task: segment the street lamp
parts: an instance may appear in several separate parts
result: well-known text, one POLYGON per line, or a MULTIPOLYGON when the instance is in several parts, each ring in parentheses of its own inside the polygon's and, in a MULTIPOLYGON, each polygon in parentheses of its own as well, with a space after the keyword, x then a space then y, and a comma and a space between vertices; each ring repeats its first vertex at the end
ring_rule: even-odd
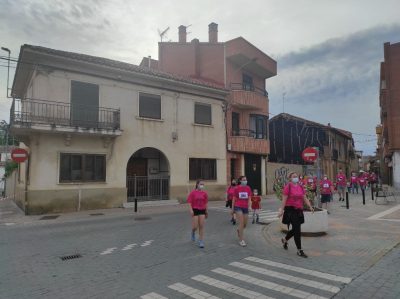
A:
POLYGON ((1 46, 1 50, 8 52, 8 66, 7 81, 7 85, 6 92, 7 98, 12 98, 8 95, 9 93, 9 79, 10 63, 10 56, 11 52, 8 48, 2 47, 1 46))

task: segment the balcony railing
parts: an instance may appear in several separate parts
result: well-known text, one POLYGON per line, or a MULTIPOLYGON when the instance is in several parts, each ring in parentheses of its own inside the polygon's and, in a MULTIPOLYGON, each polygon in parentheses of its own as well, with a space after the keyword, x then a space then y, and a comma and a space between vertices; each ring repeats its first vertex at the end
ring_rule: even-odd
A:
POLYGON ((265 133, 257 132, 253 130, 245 129, 235 129, 237 130, 232 130, 232 136, 237 136, 248 137, 256 139, 267 139, 267 135, 265 133))
POLYGON ((120 129, 120 110, 116 109, 72 104, 68 103, 30 99, 26 99, 22 100, 18 99, 14 99, 10 111, 10 124, 30 125, 35 124, 71 127, 79 127, 116 130, 120 129))
POLYGON ((231 83, 230 86, 231 90, 239 90, 250 91, 255 92, 266 97, 268 96, 268 92, 264 89, 259 88, 254 86, 255 85, 244 83, 231 83))

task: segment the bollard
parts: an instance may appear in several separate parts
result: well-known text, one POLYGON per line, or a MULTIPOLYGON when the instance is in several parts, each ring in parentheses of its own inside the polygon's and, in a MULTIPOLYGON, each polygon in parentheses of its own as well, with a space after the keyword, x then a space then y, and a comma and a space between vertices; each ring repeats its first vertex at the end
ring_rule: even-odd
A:
POLYGON ((134 205, 134 212, 137 212, 137 198, 135 198, 134 205))
POLYGON ((371 184, 371 199, 374 200, 374 186, 375 185, 371 184))
POLYGON ((363 205, 365 205, 365 190, 366 189, 362 188, 362 195, 363 201, 363 205))
POLYGON ((346 209, 349 209, 349 195, 347 191, 346 194, 346 209))

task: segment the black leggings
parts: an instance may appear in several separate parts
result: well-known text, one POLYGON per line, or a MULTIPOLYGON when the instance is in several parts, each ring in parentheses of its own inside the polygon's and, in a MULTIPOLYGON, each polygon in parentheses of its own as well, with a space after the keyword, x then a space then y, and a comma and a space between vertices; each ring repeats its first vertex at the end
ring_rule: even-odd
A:
POLYGON ((296 221, 290 225, 292 226, 290 232, 289 230, 285 238, 287 242, 291 237, 295 236, 294 237, 294 239, 297 249, 300 250, 301 248, 301 226, 300 222, 296 221))

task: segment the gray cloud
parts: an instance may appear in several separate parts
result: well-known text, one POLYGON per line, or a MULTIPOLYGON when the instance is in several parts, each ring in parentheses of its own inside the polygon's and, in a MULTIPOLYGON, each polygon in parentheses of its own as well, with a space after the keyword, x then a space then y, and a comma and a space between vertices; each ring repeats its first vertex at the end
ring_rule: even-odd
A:
MULTIPOLYGON (((309 48, 296 52, 290 52, 277 59, 278 63, 278 77, 267 80, 267 84, 270 96, 270 106, 272 114, 282 112, 282 95, 285 90, 285 112, 290 113, 324 123, 330 123, 335 126, 354 132, 372 134, 375 126, 379 123, 379 111, 378 100, 380 63, 383 59, 383 43, 387 41, 395 42, 400 40, 400 23, 388 26, 381 26, 357 32, 341 38, 331 39, 309 48)), ((367 152, 372 154, 376 146, 372 143, 366 144, 358 143, 357 146, 367 152)))

